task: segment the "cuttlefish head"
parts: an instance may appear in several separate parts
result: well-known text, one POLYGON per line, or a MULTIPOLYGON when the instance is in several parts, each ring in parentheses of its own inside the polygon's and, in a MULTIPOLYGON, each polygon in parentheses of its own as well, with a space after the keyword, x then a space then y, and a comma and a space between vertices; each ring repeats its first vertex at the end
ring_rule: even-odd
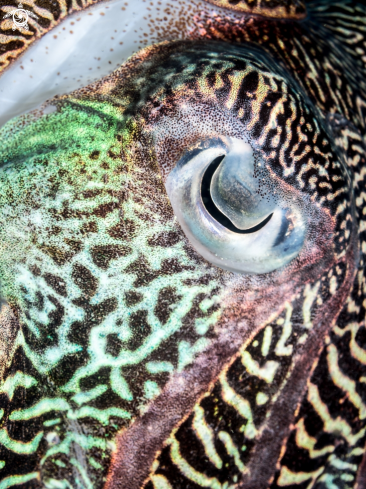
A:
MULTIPOLYGON (((1 130, 0 265, 2 294, 19 325, 19 333, 6 372, 14 376, 23 360, 26 397, 5 389, 9 426, 32 419, 32 437, 28 449, 43 481, 55 480, 55 460, 60 478, 70 479, 69 463, 75 471, 85 470, 98 487, 105 482, 107 468, 101 465, 102 456, 113 457, 108 479, 109 487, 140 487, 146 478, 156 454, 172 431, 251 340, 286 310, 298 311, 293 322, 291 360, 294 369, 302 359, 303 378, 292 389, 300 399, 307 379, 330 326, 343 306, 351 285, 357 261, 356 231, 351 176, 324 118, 289 73, 259 48, 208 41, 175 41, 144 49, 111 75, 92 86, 51 102, 49 113, 40 117, 36 112, 11 121, 1 130)), ((256 432, 247 430, 247 437, 254 440, 256 432)))
POLYGON ((141 52, 112 77, 94 87, 94 98, 101 100, 125 104, 124 113, 134 123, 139 136, 131 139, 135 164, 153 157, 182 237, 201 263, 211 267, 221 277, 235 277, 235 283, 244 291, 255 290, 265 295, 269 289, 287 283, 299 284, 318 278, 352 248, 353 211, 351 177, 344 156, 334 144, 332 133, 322 116, 294 80, 259 49, 207 41, 185 41, 159 45, 141 52), (228 275, 222 270, 229 270, 236 275, 228 275), (339 232, 346 226, 348 233, 339 232))

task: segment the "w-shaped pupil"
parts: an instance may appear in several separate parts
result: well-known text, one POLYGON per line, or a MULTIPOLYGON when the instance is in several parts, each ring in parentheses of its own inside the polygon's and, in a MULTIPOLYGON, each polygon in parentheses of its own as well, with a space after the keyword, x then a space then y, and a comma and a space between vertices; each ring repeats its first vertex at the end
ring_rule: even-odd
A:
POLYGON ((206 209, 213 218, 223 226, 233 232, 241 234, 249 234, 260 230, 268 223, 272 216, 271 214, 259 224, 249 229, 243 230, 238 228, 218 209, 213 201, 210 190, 213 176, 220 164, 225 157, 225 155, 220 155, 212 161, 205 171, 202 181, 201 188, 201 195, 203 203, 206 209))

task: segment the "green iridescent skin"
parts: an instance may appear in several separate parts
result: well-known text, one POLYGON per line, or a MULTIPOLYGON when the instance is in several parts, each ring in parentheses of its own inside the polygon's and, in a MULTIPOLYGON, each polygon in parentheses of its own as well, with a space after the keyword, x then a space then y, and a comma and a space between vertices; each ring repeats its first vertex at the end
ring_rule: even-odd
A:
MULTIPOLYGON (((172 213, 167 219, 166 203, 153 202, 146 191, 149 170, 134 164, 128 153, 128 144, 133 138, 133 127, 127 127, 121 112, 106 103, 65 103, 57 112, 18 128, 18 120, 8 123, 1 131, 2 146, 0 158, 4 162, 0 178, 1 191, 0 200, 0 276, 3 296, 18 314, 23 328, 16 340, 34 367, 33 376, 20 371, 7 379, 2 390, 11 401, 19 386, 29 390, 43 383, 48 384, 48 394, 32 404, 9 412, 9 420, 15 423, 36 418, 44 420, 42 429, 28 442, 12 440, 5 427, 0 432, 0 443, 14 452, 32 454, 43 451, 42 464, 46 473, 57 469, 49 467, 56 455, 65 454, 79 475, 81 487, 91 487, 107 468, 99 463, 112 449, 115 430, 143 410, 145 405, 159 393, 162 377, 175 370, 182 371, 207 345, 206 333, 219 316, 220 310, 209 311, 222 293, 218 281, 207 266, 200 266, 186 253, 182 239, 169 247, 150 244, 154 237, 177 232, 177 224, 172 213), (151 355, 181 329, 183 320, 200 294, 202 315, 195 320, 194 342, 176 338, 178 357, 174 365, 167 359, 152 359, 151 355), (168 319, 158 314, 157 306, 166 287, 180 294, 168 319), (84 359, 68 379, 55 386, 54 377, 63 362, 72 362, 81 354, 84 359), (141 365, 142 385, 133 385, 124 377, 124 369, 141 365), (80 422, 95 431, 104 426, 112 427, 102 437, 87 435, 74 427, 80 422), (99 408, 92 404, 109 389, 115 394, 110 406, 99 408), (136 264, 141 257, 153 277, 136 285, 140 265, 136 264), (164 276, 159 269, 174 258, 176 268, 164 276), (108 350, 108 334, 121 346, 119 353, 108 350), (207 284, 191 286, 186 283, 211 274, 207 284), (106 368, 110 369, 109 379, 94 380, 106 368), (81 388, 81 382, 94 378, 91 389, 81 388), (135 305, 127 295, 132 289, 138 298, 135 305), (75 443, 80 447, 77 458, 72 456, 75 443), (130 318, 139 318, 139 311, 147 311, 140 321, 130 318), (41 447, 41 439, 46 440, 48 448, 41 447), (119 158, 125 150, 126 160, 119 158), (57 313, 62 316, 57 324, 57 313)), ((60 487, 53 481, 44 476, 45 487, 60 487)), ((17 479, 6 479, 12 485, 17 479)))

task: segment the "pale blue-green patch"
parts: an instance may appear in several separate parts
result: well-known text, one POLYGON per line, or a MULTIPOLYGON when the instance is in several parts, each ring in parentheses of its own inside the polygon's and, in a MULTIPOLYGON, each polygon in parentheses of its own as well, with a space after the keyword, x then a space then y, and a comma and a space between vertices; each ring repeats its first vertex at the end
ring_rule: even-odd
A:
POLYGON ((269 397, 269 396, 262 392, 258 392, 256 396, 256 404, 260 406, 264 404, 268 401, 269 397))
POLYGON ((319 482, 323 482, 326 489, 339 489, 339 485, 336 482, 339 476, 327 473, 326 473, 322 475, 316 480, 319 482))
POLYGON ((257 435, 257 430, 254 423, 252 410, 251 405, 248 400, 244 398, 233 389, 230 385, 225 375, 221 373, 220 381, 222 389, 221 391, 223 399, 237 411, 243 418, 247 419, 247 423, 241 426, 240 431, 245 433, 245 436, 250 439, 252 439, 257 435))
MULTIPOLYGON (((214 477, 209 477, 204 473, 198 471, 191 466, 180 453, 178 441, 174 437, 171 441, 171 455, 172 459, 175 464, 184 475, 189 479, 193 481, 198 485, 204 487, 208 487, 212 489, 223 489, 223 485, 214 477)), ((225 483, 225 489, 235 489, 233 485, 229 485, 225 483)))
POLYGON ((24 443, 10 438, 6 428, 0 429, 0 442, 3 446, 9 450, 19 454, 23 454, 26 455, 30 454, 35 453, 41 440, 43 436, 43 432, 38 433, 30 442, 24 443))
POLYGON ((196 355, 204 350, 209 344, 209 340, 205 338, 201 338, 192 345, 187 341, 183 341, 179 342, 178 347, 178 372, 182 371, 187 365, 193 362, 196 355))
POLYGON ((48 412, 53 411, 64 411, 70 408, 69 404, 62 398, 46 398, 48 399, 43 399, 33 406, 27 409, 14 411, 10 414, 9 419, 13 421, 21 421, 26 420, 40 416, 48 412))
POLYGON ((66 467, 66 464, 60 460, 53 460, 54 463, 58 466, 64 468, 66 467))
POLYGON ((206 318, 197 318, 195 321, 195 329, 197 333, 197 334, 202 335, 206 334, 211 326, 216 323, 220 316, 220 312, 219 311, 215 311, 212 315, 206 318))
POLYGON ((95 468, 101 470, 103 469, 103 466, 96 461, 93 457, 89 457, 89 459, 88 460, 91 465, 95 468))
POLYGON ((163 475, 159 474, 155 474, 151 476, 151 481, 152 479, 154 489, 172 489, 172 487, 168 481, 163 475))
POLYGON ((209 308, 216 304, 218 301, 219 303, 219 297, 216 295, 209 299, 209 298, 203 300, 200 305, 200 309, 205 313, 207 312, 209 308))
POLYGON ((8 395, 9 400, 12 400, 16 389, 19 387, 23 387, 27 389, 37 385, 37 381, 31 376, 24 373, 20 371, 18 371, 12 375, 7 377, 5 381, 0 387, 0 393, 4 393, 8 395))
POLYGON ((357 471, 358 467, 356 464, 354 464, 344 461, 340 459, 334 454, 332 454, 328 459, 331 465, 341 470, 347 470, 355 472, 357 471))
POLYGON ((62 480, 58 480, 51 478, 52 479, 48 479, 45 481, 44 482, 46 489, 73 489, 71 485, 68 481, 64 479, 62 480))
POLYGON ((103 410, 94 407, 88 406, 84 406, 78 410, 73 411, 69 411, 68 415, 67 415, 69 419, 78 419, 88 417, 94 418, 104 425, 108 425, 110 416, 115 416, 120 418, 129 419, 131 418, 131 414, 125 410, 115 407, 107 408, 103 410))
POLYGON ((218 469, 222 469, 223 462, 216 449, 215 442, 215 433, 212 428, 207 422, 205 418, 205 413, 204 409, 200 405, 196 405, 194 409, 194 414, 192 426, 203 446, 205 454, 212 464, 218 469))
POLYGON ((272 337, 272 333, 273 331, 271 326, 267 326, 264 331, 263 340, 261 351, 261 352, 264 357, 267 356, 268 353, 270 348, 272 337))
POLYGON ((108 386, 104 384, 101 384, 92 389, 88 391, 79 392, 79 393, 74 395, 71 399, 77 404, 80 405, 88 402, 98 397, 104 393, 108 388, 108 386))
POLYGON ((0 489, 8 489, 8 488, 29 482, 31 480, 36 479, 40 476, 38 472, 34 472, 24 475, 22 475, 10 476, 4 479, 0 482, 0 489))
POLYGON ((160 391, 158 384, 156 382, 148 380, 144 384, 144 389, 145 397, 148 399, 152 399, 158 395, 159 395, 160 391))
POLYGON ((174 371, 174 367, 172 363, 167 361, 150 361, 152 362, 147 362, 146 367, 149 373, 154 374, 165 372, 172 372, 174 371))
POLYGON ((0 460, 0 469, 1 469, 6 465, 5 461, 0 460))
POLYGON ((129 401, 133 401, 133 396, 130 390, 127 382, 121 374, 121 370, 119 366, 112 368, 110 377, 111 383, 111 389, 123 399, 129 401))
POLYGON ((224 431, 220 431, 218 436, 225 446, 227 453, 233 457, 236 465, 240 471, 241 473, 245 471, 245 466, 242 462, 240 456, 240 454, 229 433, 228 433, 224 431))
POLYGON ((352 482, 355 478, 356 477, 350 474, 345 473, 340 476, 341 479, 347 482, 352 482))
POLYGON ((54 418, 56 419, 48 420, 44 421, 43 424, 45 427, 49 427, 59 424, 61 422, 61 418, 54 418))

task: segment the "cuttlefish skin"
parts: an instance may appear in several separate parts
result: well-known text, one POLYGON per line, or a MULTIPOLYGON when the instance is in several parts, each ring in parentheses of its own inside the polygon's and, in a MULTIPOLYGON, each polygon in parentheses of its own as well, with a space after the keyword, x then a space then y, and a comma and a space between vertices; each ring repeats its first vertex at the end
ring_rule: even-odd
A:
POLYGON ((303 21, 251 17, 230 25, 230 13, 227 18, 201 19, 205 39, 166 43, 143 50, 101 82, 50 103, 57 111, 41 117, 36 113, 16 118, 1 129, 0 258, 1 291, 4 299, 1 320, 10 326, 3 333, 2 381, 0 389, 0 487, 41 487, 172 488, 365 487, 365 368, 363 207, 365 143, 365 70, 361 52, 342 49, 339 39, 345 27, 337 28, 337 18, 354 26, 356 43, 360 42, 356 4, 349 3, 347 8, 308 4, 308 17, 303 21), (209 140, 219 136, 247 138, 263 159, 273 181, 281 188, 282 198, 295 201, 307 219, 307 236, 298 257, 285 267, 263 275, 242 275, 224 271, 205 261, 189 243, 174 215, 163 184, 178 161, 189 150, 197 150, 209 140))

